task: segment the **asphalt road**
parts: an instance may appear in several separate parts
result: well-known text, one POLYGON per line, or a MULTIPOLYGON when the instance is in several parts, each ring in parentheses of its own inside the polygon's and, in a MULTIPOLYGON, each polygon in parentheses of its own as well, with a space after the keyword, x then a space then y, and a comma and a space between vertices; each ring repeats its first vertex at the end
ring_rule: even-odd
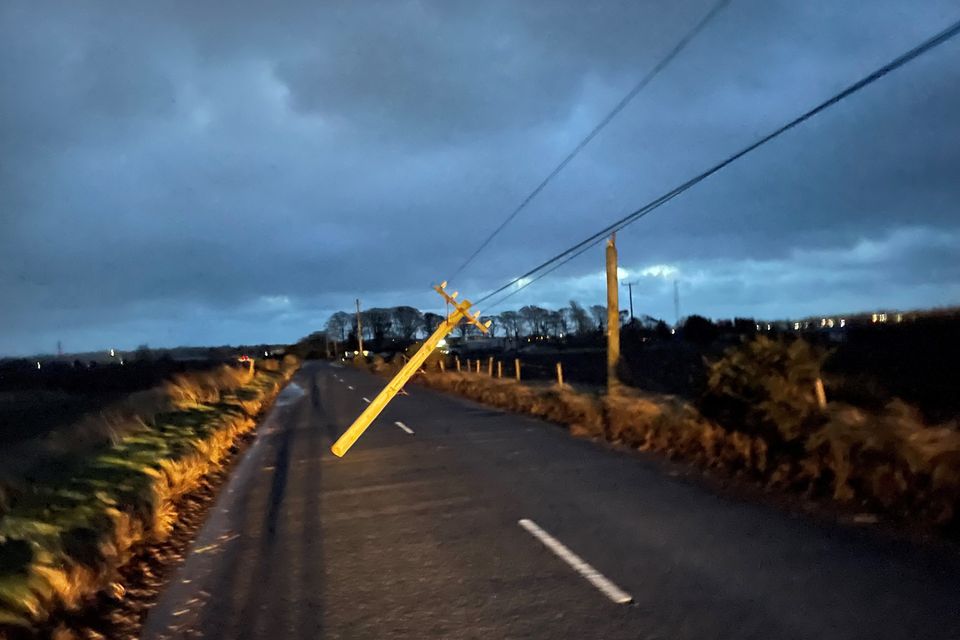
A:
POLYGON ((563 429, 416 387, 395 400, 343 460, 332 456, 329 446, 385 381, 353 369, 312 362, 299 372, 260 428, 258 436, 226 486, 185 562, 147 619, 143 638, 661 638, 665 639, 746 638, 960 638, 960 563, 949 551, 923 550, 858 532, 796 518, 772 508, 721 497, 669 473, 658 461, 569 437, 563 429))

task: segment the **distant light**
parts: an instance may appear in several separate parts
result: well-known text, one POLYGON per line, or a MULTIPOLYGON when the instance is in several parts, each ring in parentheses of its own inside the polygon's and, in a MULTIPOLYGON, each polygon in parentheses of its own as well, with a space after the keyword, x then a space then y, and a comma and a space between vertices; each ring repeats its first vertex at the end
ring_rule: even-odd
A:
POLYGON ((903 320, 903 315, 899 313, 896 316, 896 321, 897 323, 901 323, 903 320))
POLYGON ((761 326, 758 322, 756 325, 756 330, 759 331, 761 330, 761 326))
POLYGON ((37 369, 40 370, 41 368, 41 362, 39 361, 37 361, 37 369))
POLYGON ((439 340, 437 344, 438 347, 445 347, 447 344, 447 342, 445 338, 439 340))
POLYGON ((841 328, 845 327, 846 321, 844 318, 841 318, 839 322, 840 322, 840 326, 841 328))
POLYGON ((269 354, 268 351, 264 351, 264 355, 266 358, 269 354))
POLYGON ((671 329, 670 331, 671 335, 674 335, 676 333, 676 329, 671 329))
POLYGON ((879 316, 877 313, 873 313, 872 316, 872 321, 873 323, 877 323, 878 322, 879 316))
POLYGON ((561 332, 559 335, 560 338, 563 338, 564 336, 563 332, 562 334, 561 332))
POLYGON ((770 331, 771 329, 771 324, 767 323, 766 326, 767 331, 770 331))
POLYGON ((363 353, 364 356, 368 356, 369 354, 369 350, 364 350, 363 353))
POLYGON ((800 328, 800 324, 799 322, 795 322, 794 325, 794 330, 799 330, 800 328))
POLYGON ((115 357, 115 351, 112 347, 110 350, 110 357, 115 357))

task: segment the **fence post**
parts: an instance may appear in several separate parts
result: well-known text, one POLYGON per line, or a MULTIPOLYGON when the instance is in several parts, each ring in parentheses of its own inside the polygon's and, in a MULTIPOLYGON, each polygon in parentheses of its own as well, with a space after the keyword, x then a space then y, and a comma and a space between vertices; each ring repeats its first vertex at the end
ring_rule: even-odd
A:
POLYGON ((467 361, 466 371, 469 373, 473 372, 472 371, 472 359, 468 358, 467 361))
POLYGON ((556 372, 558 385, 563 388, 563 377, 562 366, 561 362, 556 362, 556 372))
POLYGON ((459 356, 455 356, 455 363, 457 372, 460 373, 461 371, 461 362, 459 356))
POLYGON ((521 364, 519 358, 515 358, 515 377, 517 382, 521 382, 521 364))
POLYGON ((492 377, 493 375, 493 363, 494 359, 491 355, 488 359, 488 364, 487 371, 488 377, 492 377))
POLYGON ((498 379, 503 377, 502 376, 503 372, 502 361, 498 361, 497 364, 497 375, 498 379))
POLYGON ((441 373, 445 373, 445 364, 444 359, 440 359, 438 362, 441 373))
POLYGON ((475 363, 475 371, 479 376, 480 372, 480 365, 481 367, 480 359, 478 358, 475 363))
POLYGON ((819 407, 821 410, 825 410, 827 407, 827 401, 824 386, 821 378, 818 377, 815 382, 815 391, 819 407))

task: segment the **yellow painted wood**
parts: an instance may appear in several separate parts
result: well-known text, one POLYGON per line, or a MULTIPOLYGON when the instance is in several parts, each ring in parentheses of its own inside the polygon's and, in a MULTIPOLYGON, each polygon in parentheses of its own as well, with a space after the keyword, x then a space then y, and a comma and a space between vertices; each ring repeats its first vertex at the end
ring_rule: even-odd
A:
POLYGON ((444 290, 446 283, 434 288, 455 306, 455 311, 446 318, 386 386, 369 404, 360 415, 332 446, 331 451, 340 458, 347 452, 406 383, 420 368, 426 359, 436 348, 441 340, 447 336, 464 317, 486 334, 490 323, 483 324, 479 322, 479 316, 469 314, 471 304, 467 299, 457 304, 455 301, 456 293, 449 295, 444 290))

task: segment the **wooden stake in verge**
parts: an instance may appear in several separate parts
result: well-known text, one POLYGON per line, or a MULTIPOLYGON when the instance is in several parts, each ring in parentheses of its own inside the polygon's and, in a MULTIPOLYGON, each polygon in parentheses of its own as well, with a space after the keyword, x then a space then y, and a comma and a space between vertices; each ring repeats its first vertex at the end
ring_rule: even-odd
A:
POLYGON ((503 376, 503 365, 502 361, 498 361, 497 364, 497 376, 500 380, 503 376))
POLYGON ((493 363, 494 359, 491 355, 488 359, 488 365, 487 369, 488 369, 487 373, 488 377, 492 377, 493 375, 493 363))
POLYGON ((456 371, 459 373, 461 372, 461 363, 460 359, 457 355, 455 358, 456 371))
POLYGON ((556 373, 558 386, 563 387, 564 384, 563 379, 562 363, 557 361, 556 366, 556 373))
POLYGON ((827 401, 825 393, 825 390, 822 379, 818 377, 815 382, 815 391, 818 403, 820 410, 826 410, 827 406, 827 401))
POLYGON ((517 382, 521 382, 521 364, 519 358, 515 358, 514 365, 515 363, 515 377, 517 382))

